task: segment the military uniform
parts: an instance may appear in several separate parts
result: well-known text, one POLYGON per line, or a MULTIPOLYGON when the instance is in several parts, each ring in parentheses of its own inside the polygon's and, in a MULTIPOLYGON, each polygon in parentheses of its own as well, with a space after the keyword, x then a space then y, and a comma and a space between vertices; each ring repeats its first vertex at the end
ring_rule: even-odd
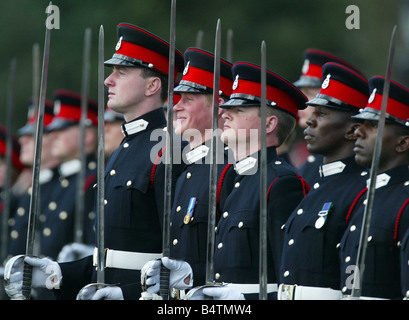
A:
MULTIPOLYGON (((218 282, 225 282, 232 283, 238 291, 247 294, 246 298, 253 298, 259 287, 259 245, 260 223, 259 217, 260 211, 260 174, 259 165, 260 151, 236 162, 229 170, 235 170, 237 174, 234 178, 232 191, 226 196, 221 207, 221 217, 217 225, 215 244, 214 263, 214 280, 218 282)), ((268 223, 267 229, 268 237, 267 261, 268 267, 268 283, 267 292, 273 294, 277 291, 277 277, 282 248, 282 233, 280 228, 285 222, 292 211, 307 192, 307 187, 304 181, 295 172, 289 164, 277 156, 275 147, 267 147, 267 182, 268 192, 267 197, 268 205, 267 209, 268 223)), ((222 105, 221 108, 256 106, 260 106, 260 67, 246 62, 238 62, 232 67, 234 83, 233 91, 229 101, 222 105)), ((299 108, 305 108, 306 98, 300 91, 278 75, 267 70, 267 104, 273 108, 277 107, 295 117, 299 108)))
MULTIPOLYGON (((183 260, 189 263, 193 270, 195 285, 200 285, 205 283, 207 244, 209 197, 210 166, 212 159, 211 141, 210 139, 186 153, 186 166, 176 182, 173 204, 171 215, 171 244, 170 257, 183 260)), ((214 54, 198 48, 188 48, 185 52, 185 67, 181 81, 175 89, 175 93, 213 94, 213 82, 214 54)), ((233 81, 231 71, 232 64, 221 58, 220 85, 221 95, 227 100, 230 95, 233 81)), ((216 150, 217 176, 218 182, 229 160, 227 151, 220 155, 223 150, 216 150)), ((224 144, 220 141, 218 145, 222 148, 224 144)))
MULTIPOLYGON (((355 162, 354 156, 331 161, 319 166, 319 176, 311 186, 311 190, 293 212, 283 227, 284 233, 284 246, 280 269, 280 278, 279 299, 285 300, 290 299, 336 299, 341 297, 339 286, 340 271, 337 246, 346 228, 346 218, 349 208, 358 194, 365 186, 365 179, 368 174, 367 170, 355 162)), ((348 112, 356 113, 365 106, 369 96, 368 81, 345 66, 335 63, 327 63, 322 67, 324 81, 321 89, 315 99, 308 101, 307 105, 323 107, 323 113, 327 112, 324 118, 333 117, 339 117, 338 113, 327 113, 332 109, 348 112)), ((304 131, 315 136, 315 140, 320 140, 325 133, 325 129, 329 124, 331 119, 318 120, 319 116, 312 114, 310 126, 304 131)), ((350 145, 350 154, 353 154, 352 142, 344 141, 350 145)), ((338 134, 343 136, 346 134, 346 129, 338 134)), ((344 151, 344 145, 339 145, 340 151, 344 151)), ((326 154, 326 146, 320 148, 326 154)), ((310 147, 314 148, 313 140, 310 147)), ((321 158, 326 158, 324 153, 321 158)))
MULTIPOLYGON (((305 93, 304 90, 309 89, 314 89, 318 91, 320 90, 323 78, 322 66, 329 62, 333 62, 341 64, 363 76, 365 76, 358 69, 343 59, 329 52, 322 50, 313 48, 309 48, 304 51, 304 60, 302 68, 302 73, 300 78, 293 84, 305 93)), ((318 154, 310 154, 299 170, 300 175, 306 180, 309 185, 313 185, 318 177, 319 179, 318 170, 319 167, 322 163, 322 156, 318 154)), ((316 97, 307 97, 311 99, 316 97)))
MULTIPOLYGON (((132 298, 139 299, 141 289, 139 285, 126 285, 138 283, 140 278, 140 270, 146 261, 160 257, 162 250, 162 232, 164 201, 164 185, 165 164, 161 161, 162 150, 165 146, 165 138, 158 142, 150 139, 155 130, 163 131, 166 126, 166 120, 161 105, 160 107, 122 125, 124 138, 118 149, 111 155, 105 168, 105 226, 104 230, 106 251, 105 283, 121 285, 125 299, 132 298)), ((164 74, 168 74, 168 61, 169 47, 167 43, 144 29, 129 24, 121 23, 118 27, 118 43, 113 58, 105 62, 105 65, 141 66, 155 69, 164 74)), ((64 286, 55 292, 63 299, 73 299, 82 287, 90 283, 96 282, 96 260, 91 256, 77 261, 60 264, 64 280, 64 286)), ((183 69, 183 55, 176 51, 176 64, 175 77, 179 69, 183 69)), ((174 165, 172 172, 174 181, 182 169, 182 165, 174 165)))
MULTIPOLYGON (((407 165, 400 165, 378 174, 376 178, 375 192, 365 259, 365 269, 362 280, 361 297, 397 299, 402 299, 400 271, 400 244, 409 226, 409 192, 408 188, 409 172, 407 165)), ((364 193, 358 198, 350 209, 351 215, 348 222, 348 227, 343 236, 340 244, 341 286, 343 295, 351 295, 353 273, 358 272, 353 268, 358 267, 357 257, 363 216, 365 209, 367 194, 366 188, 364 193)), ((407 126, 409 98, 409 90, 394 81, 391 81, 386 116, 386 121, 399 125, 407 126)), ((380 115, 384 78, 376 76, 370 79, 369 84, 371 94, 367 106, 356 118, 377 121, 380 115)))

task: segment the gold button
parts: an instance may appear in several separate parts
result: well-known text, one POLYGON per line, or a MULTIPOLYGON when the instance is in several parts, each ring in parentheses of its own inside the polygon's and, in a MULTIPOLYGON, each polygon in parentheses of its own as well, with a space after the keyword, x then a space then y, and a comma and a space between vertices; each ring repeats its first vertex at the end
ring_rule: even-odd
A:
POLYGON ((298 215, 301 215, 303 213, 303 209, 301 207, 297 212, 298 215))
POLYGON ((48 206, 49 209, 53 211, 54 210, 58 207, 57 206, 56 202, 50 202, 48 206))
POLYGON ((189 179, 190 179, 192 175, 189 171, 186 175, 186 178, 189 179))
POLYGON ((129 147, 129 143, 125 142, 127 143, 124 143, 123 148, 128 148, 129 147))
POLYGON ((105 206, 106 204, 107 206, 108 202, 105 198, 104 203, 105 206))
POLYGON ((116 172, 113 168, 110 172, 110 175, 113 176, 117 173, 116 172))
POLYGON ((241 228, 243 227, 243 222, 241 222, 243 221, 239 222, 238 227, 241 228))
POLYGON ((176 212, 180 212, 181 210, 181 206, 177 206, 176 211, 176 212))
POLYGON ((350 260, 351 259, 350 256, 348 256, 345 258, 345 262, 348 263, 350 260))
POLYGON ((290 274, 290 272, 288 270, 284 272, 284 277, 288 277, 290 274))
POLYGON ((173 245, 177 245, 178 244, 178 240, 176 239, 173 240, 173 245))
POLYGON ((354 225, 353 224, 350 228, 350 232, 354 232, 356 230, 356 226, 354 225))
POLYGON ((43 235, 47 237, 51 235, 51 229, 49 228, 44 228, 43 233, 43 235))
POLYGON ((131 186, 132 185, 132 181, 130 180, 128 180, 126 184, 127 186, 131 186))
POLYGON ((235 185, 235 188, 239 188, 240 184, 238 181, 235 185))
POLYGON ((220 279, 220 274, 218 273, 215 274, 215 278, 216 280, 220 279))
POLYGON ((67 188, 68 187, 70 183, 69 180, 65 179, 64 178, 61 182, 61 186, 64 188, 67 188))
POLYGON ((320 185, 319 185, 318 181, 317 183, 315 183, 313 187, 314 189, 318 189, 320 185))
POLYGON ((61 211, 59 214, 60 221, 61 220, 66 220, 68 216, 68 213, 65 211, 61 211))
POLYGON ((19 207, 17 210, 17 214, 20 216, 24 216, 25 212, 25 211, 24 207, 19 207))
POLYGON ((290 246, 294 244, 294 239, 290 239, 288 243, 290 246))
POLYGON ((11 231, 10 235, 12 239, 16 239, 20 236, 19 235, 18 231, 14 230, 12 231, 11 231))
POLYGON ((227 211, 223 213, 223 218, 227 218, 228 216, 228 212, 227 211))
POLYGON ((223 246, 222 242, 221 244, 220 242, 217 247, 219 248, 217 249, 221 249, 223 246))

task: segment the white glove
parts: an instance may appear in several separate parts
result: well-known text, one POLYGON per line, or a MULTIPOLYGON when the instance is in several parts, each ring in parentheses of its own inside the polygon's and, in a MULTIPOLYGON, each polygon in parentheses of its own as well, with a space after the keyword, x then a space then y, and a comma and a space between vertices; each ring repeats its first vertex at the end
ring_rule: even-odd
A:
POLYGON ((227 286, 221 286, 207 287, 203 289, 203 293, 204 295, 209 297, 213 297, 213 300, 245 300, 244 295, 236 289, 231 287, 227 286))
POLYGON ((91 255, 93 255, 94 247, 89 245, 78 243, 69 243, 71 244, 67 244, 63 247, 58 255, 57 260, 59 263, 73 261, 91 255))
POLYGON ((142 292, 141 295, 141 296, 139 300, 163 300, 162 297, 155 293, 146 292, 142 292))
POLYGON ((77 296, 77 300, 124 300, 123 294, 121 288, 116 286, 106 286, 102 288, 98 288, 101 286, 98 284, 89 284, 81 289, 77 296))
POLYGON ((153 260, 146 263, 143 267, 141 271, 141 284, 148 286, 146 291, 150 293, 155 293, 159 292, 160 286, 160 271, 162 263, 170 271, 169 282, 169 286, 176 289, 183 290, 191 287, 193 282, 193 273, 190 265, 186 262, 178 260, 170 259, 168 257, 164 257, 160 260, 153 260), (190 283, 186 283, 187 280, 190 283))
POLYGON ((24 262, 33 266, 31 287, 36 288, 59 289, 62 280, 61 269, 57 263, 47 258, 37 258, 20 255, 12 258, 6 263, 4 277, 6 285, 5 290, 11 299, 20 299, 22 295, 20 296, 22 288, 22 284, 24 269, 24 262))

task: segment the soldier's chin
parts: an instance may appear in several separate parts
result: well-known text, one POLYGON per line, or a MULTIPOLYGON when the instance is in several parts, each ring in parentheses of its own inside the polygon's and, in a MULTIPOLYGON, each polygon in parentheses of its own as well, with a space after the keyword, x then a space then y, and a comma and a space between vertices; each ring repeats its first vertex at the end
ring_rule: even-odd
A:
POLYGON ((230 128, 226 128, 221 134, 220 137, 223 143, 228 144, 230 140, 231 143, 232 142, 236 140, 236 137, 234 129, 230 128))

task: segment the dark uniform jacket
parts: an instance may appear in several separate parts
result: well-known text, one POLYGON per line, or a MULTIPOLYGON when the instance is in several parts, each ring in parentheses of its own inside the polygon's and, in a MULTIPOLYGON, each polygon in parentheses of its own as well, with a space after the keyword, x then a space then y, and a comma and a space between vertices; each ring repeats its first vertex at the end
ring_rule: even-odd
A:
POLYGON ((280 270, 280 283, 329 288, 339 290, 340 272, 339 260, 337 247, 347 226, 346 218, 348 211, 354 200, 365 186, 368 173, 365 169, 355 163, 354 156, 323 165, 319 167, 319 177, 312 186, 310 191, 292 213, 284 227, 284 244, 280 270))
MULTIPOLYGON (((259 284, 259 235, 260 227, 259 223, 260 205, 260 178, 259 161, 251 160, 254 155, 236 163, 234 168, 240 172, 235 176, 233 189, 224 201, 221 209, 222 214, 217 226, 216 235, 214 261, 215 281, 222 282, 259 284), (248 163, 241 168, 243 170, 250 169, 241 173, 239 168, 246 162, 248 163)), ((307 188, 305 183, 285 161, 277 156, 275 148, 267 148, 267 162, 268 206, 267 210, 268 222, 268 283, 277 283, 277 279, 282 249, 282 234, 281 227, 294 209, 306 194, 307 188)))
MULTIPOLYGON (((210 140, 208 144, 203 144, 193 149, 187 153, 187 164, 184 170, 176 182, 174 200, 171 215, 171 246, 170 254, 171 258, 183 260, 189 263, 193 269, 194 279, 194 286, 205 284, 206 261, 207 251, 208 235, 209 186, 211 157, 210 140)), ((224 158, 217 161, 217 176, 219 180, 228 164, 228 155, 226 151, 224 158)), ((216 222, 220 215, 216 214, 216 222)), ((226 190, 228 189, 226 182, 226 190)))
MULTIPOLYGON (((384 298, 391 299, 402 299, 400 273, 400 250, 399 245, 409 225, 409 209, 407 205, 409 197, 407 182, 409 178, 409 171, 407 166, 400 166, 378 175, 368 239, 368 243, 365 261, 365 269, 362 281, 361 296, 384 298)), ((347 228, 340 244, 341 284, 342 292, 347 295, 351 294, 352 284, 352 279, 356 262, 363 216, 367 193, 365 193, 359 200, 354 208, 347 228)))
POLYGON ((408 229, 401 243, 401 284, 402 294, 405 298, 409 298, 409 229, 408 229))
MULTIPOLYGON (((63 246, 74 241, 74 236, 75 232, 74 227, 76 207, 77 181, 80 168, 80 161, 76 159, 62 164, 56 168, 52 169, 44 169, 40 171, 40 189, 39 193, 40 199, 39 204, 40 208, 36 225, 37 234, 34 246, 35 250, 39 256, 46 256, 55 260, 63 246)), ((19 197, 17 209, 13 216, 13 226, 11 227, 9 248, 12 255, 21 254, 25 253, 26 240, 27 236, 28 218, 30 208, 31 192, 27 193, 19 197)), ((82 193, 85 192, 84 201, 84 214, 83 231, 84 243, 89 244, 93 244, 95 236, 93 225, 95 217, 93 210, 94 196, 93 186, 96 180, 96 160, 94 156, 88 156, 87 161, 84 184, 82 193)))
MULTIPOLYGON (((166 125, 166 120, 162 109, 156 109, 131 122, 142 121, 141 131, 137 130, 132 133, 124 131, 125 137, 117 150, 113 152, 105 168, 105 248, 117 250, 144 253, 162 253, 162 227, 163 217, 165 162, 155 163, 162 149, 166 144, 165 138, 159 142, 150 136, 154 130, 163 130, 166 125)), ((64 280, 62 290, 55 290, 59 297, 65 299, 74 298, 80 289, 87 284, 96 282, 96 274, 91 256, 71 263, 60 264, 64 280)), ((131 283, 140 283, 140 270, 132 270, 112 268, 105 268, 105 283, 112 284, 125 285, 131 283)), ((129 289, 129 294, 139 299, 141 289, 139 284, 129 289)), ((173 166, 172 174, 174 179, 179 175, 182 165, 173 166)), ((125 298, 127 298, 127 290, 123 289, 125 298)))

